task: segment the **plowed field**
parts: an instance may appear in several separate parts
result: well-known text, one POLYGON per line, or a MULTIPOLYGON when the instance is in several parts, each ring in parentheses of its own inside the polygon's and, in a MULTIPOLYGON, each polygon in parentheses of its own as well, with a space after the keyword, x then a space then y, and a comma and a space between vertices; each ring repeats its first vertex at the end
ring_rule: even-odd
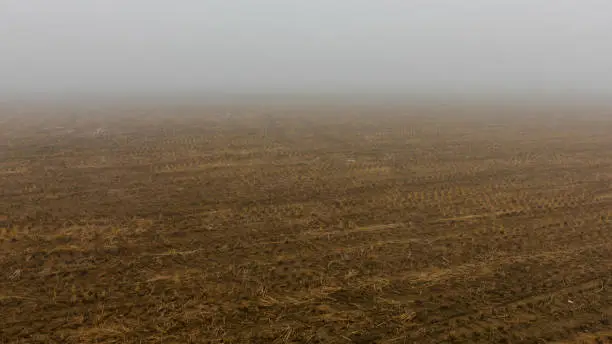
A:
POLYGON ((226 107, 4 108, 0 120, 0 343, 574 343, 610 343, 612 334, 612 111, 597 109, 520 109, 451 107, 347 106, 259 106, 226 107))

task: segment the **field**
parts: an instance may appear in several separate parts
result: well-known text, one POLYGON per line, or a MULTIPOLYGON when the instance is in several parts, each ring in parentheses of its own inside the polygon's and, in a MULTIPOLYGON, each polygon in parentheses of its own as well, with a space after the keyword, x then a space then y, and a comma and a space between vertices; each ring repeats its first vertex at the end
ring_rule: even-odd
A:
POLYGON ((0 343, 587 343, 612 342, 612 116, 611 108, 496 107, 492 106, 272 105, 230 106, 2 107, 0 120, 0 343))

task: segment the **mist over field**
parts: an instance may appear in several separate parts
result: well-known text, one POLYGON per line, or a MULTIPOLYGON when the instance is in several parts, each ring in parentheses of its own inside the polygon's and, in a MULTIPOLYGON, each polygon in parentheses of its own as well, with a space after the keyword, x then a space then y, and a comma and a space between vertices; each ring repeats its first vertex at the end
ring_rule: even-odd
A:
POLYGON ((0 0, 0 343, 275 343, 347 343, 370 344, 419 343, 612 343, 612 23, 611 0, 347 0, 343 1, 253 0, 69 0, 35 1, 0 0))
POLYGON ((53 99, 132 98, 146 100, 167 97, 190 99, 239 99, 249 96, 323 95, 362 96, 503 98, 507 97, 604 99, 612 93, 612 49, 609 44, 612 39, 611 2, 599 0, 563 0, 475 1, 461 2, 447 0, 326 2, 321 1, 184 0, 179 4, 160 0, 94 1, 62 0, 45 3, 4 0, 0 3, 0 95, 4 99, 24 98, 53 99))

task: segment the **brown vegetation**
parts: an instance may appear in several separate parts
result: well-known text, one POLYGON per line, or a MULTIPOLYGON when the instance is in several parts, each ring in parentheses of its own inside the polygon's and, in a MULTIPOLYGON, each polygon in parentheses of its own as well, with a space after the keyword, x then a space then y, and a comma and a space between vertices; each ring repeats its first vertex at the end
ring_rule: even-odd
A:
POLYGON ((0 130, 0 343, 487 343, 610 342, 612 335, 612 118, 587 114, 568 116, 552 110, 455 109, 376 107, 254 107, 233 108, 230 117, 223 108, 110 109, 2 110, 0 130))

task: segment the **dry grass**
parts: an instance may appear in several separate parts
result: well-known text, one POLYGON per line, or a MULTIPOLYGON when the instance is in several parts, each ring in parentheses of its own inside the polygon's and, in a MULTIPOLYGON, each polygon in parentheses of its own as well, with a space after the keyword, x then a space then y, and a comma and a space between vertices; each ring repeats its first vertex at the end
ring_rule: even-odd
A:
POLYGON ((60 109, 29 109, 31 117, 4 109, 0 137, 0 343, 603 343, 610 342, 612 305, 612 225, 610 187, 612 183, 612 119, 590 115, 587 109, 565 114, 559 109, 537 109, 538 114, 497 109, 498 116, 478 109, 456 109, 462 117, 433 108, 417 110, 406 107, 353 108, 349 106, 322 108, 235 107, 116 109, 95 117, 62 115, 60 109), (230 111, 232 116, 215 116, 230 111))

